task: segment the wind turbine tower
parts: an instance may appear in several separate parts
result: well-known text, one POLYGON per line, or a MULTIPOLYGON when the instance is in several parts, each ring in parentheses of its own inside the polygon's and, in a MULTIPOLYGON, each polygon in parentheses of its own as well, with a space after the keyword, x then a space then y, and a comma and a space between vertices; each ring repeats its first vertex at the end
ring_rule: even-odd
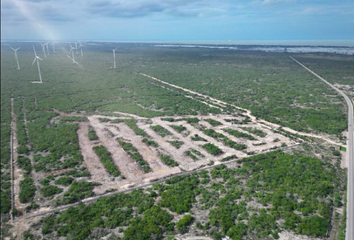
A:
POLYGON ((44 83, 42 81, 41 73, 40 69, 39 60, 43 60, 41 58, 37 56, 34 46, 33 47, 33 48, 35 56, 34 60, 32 64, 33 65, 37 60, 38 71, 39 75, 40 83, 44 83))
POLYGON ((51 43, 53 50, 54 54, 55 52, 55 46, 54 48, 55 43, 53 42, 51 43))
POLYGON ((83 46, 79 40, 79 47, 81 51, 81 56, 83 56, 83 52, 82 49, 84 45, 83 46))
POLYGON ((46 49, 47 47, 47 53, 49 57, 50 53, 49 55, 49 50, 48 46, 49 42, 47 42, 46 44, 45 42, 46 49))
POLYGON ((78 54, 78 45, 77 47, 78 42, 74 42, 76 51, 76 54, 78 54))
POLYGON ((44 43, 40 43, 42 47, 42 50, 44 54, 45 59, 46 58, 45 45, 44 43))
POLYGON ((10 48, 14 51, 15 59, 16 59, 18 68, 17 67, 18 71, 20 68, 17 54, 17 50, 21 49, 20 48, 20 47, 16 49, 15 49, 10 46, 10 48))
POLYGON ((70 43, 69 41, 70 49, 69 54, 71 51, 71 56, 72 54, 71 58, 68 54, 67 56, 72 60, 74 64, 79 64, 75 61, 74 56, 74 50, 78 48, 74 48, 70 43))
POLYGON ((115 52, 118 47, 112 50, 113 52, 113 53, 114 67, 112 68, 116 68, 116 63, 115 52))

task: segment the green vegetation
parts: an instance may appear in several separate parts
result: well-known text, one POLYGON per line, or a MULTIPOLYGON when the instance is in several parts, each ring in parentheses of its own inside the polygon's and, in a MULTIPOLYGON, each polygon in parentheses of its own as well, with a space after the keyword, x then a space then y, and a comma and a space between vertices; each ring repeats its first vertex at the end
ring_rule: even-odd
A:
POLYGON ((91 141, 96 140, 98 140, 98 136, 96 134, 95 130, 91 127, 90 126, 88 133, 89 138, 91 141))
POLYGON ((115 177, 117 177, 121 174, 120 173, 113 161, 111 157, 111 155, 109 151, 107 151, 105 147, 101 145, 102 146, 97 146, 93 147, 93 149, 98 156, 99 156, 100 160, 104 166, 107 172, 111 175, 115 177))
POLYGON ((197 158, 190 150, 188 150, 184 152, 187 156, 189 156, 194 160, 198 160, 198 156, 197 158))
POLYGON ((68 186, 74 181, 74 179, 70 177, 66 177, 64 176, 65 177, 60 177, 60 178, 54 181, 54 183, 59 185, 68 186))
POLYGON ((178 149, 185 143, 181 141, 176 140, 174 141, 166 141, 168 142, 173 146, 178 149))
POLYGON ((172 135, 173 134, 166 129, 159 125, 154 125, 156 126, 151 126, 151 127, 156 133, 162 137, 164 137, 168 135, 172 135))
POLYGON ((156 206, 154 206, 147 210, 143 212, 143 219, 137 218, 133 219, 131 223, 124 233, 124 239, 129 240, 134 240, 139 239, 137 240, 152 239, 163 239, 163 230, 173 230, 175 224, 170 222, 174 217, 166 211, 156 206))
POLYGON ((266 145, 266 142, 263 142, 259 143, 252 143, 253 146, 257 146, 266 145))
POLYGON ((162 118, 160 119, 164 121, 173 122, 177 120, 173 118, 172 118, 162 118))
MULTIPOLYGON (((17 117, 17 136, 19 144, 18 153, 34 156, 32 173, 26 156, 19 162, 25 174, 72 168, 61 176, 77 178, 90 176, 83 165, 77 135, 78 119, 65 121, 52 108, 67 113, 72 112, 112 116, 116 110, 145 117, 174 116, 175 122, 184 120, 193 125, 199 122, 198 118, 179 119, 181 115, 204 115, 221 113, 220 109, 210 107, 196 100, 201 98, 192 94, 187 94, 196 99, 184 97, 186 93, 172 87, 162 89, 161 84, 135 73, 142 72, 172 83, 251 110, 255 116, 300 131, 339 134, 346 128, 346 111, 343 100, 323 83, 297 65, 284 53, 269 53, 200 48, 186 49, 159 48, 141 44, 122 44, 120 56, 121 68, 116 71, 107 71, 107 57, 115 43, 102 43, 88 46, 86 57, 78 59, 80 66, 68 67, 67 57, 59 54, 42 62, 45 84, 35 86, 30 82, 38 77, 36 68, 30 66, 33 54, 32 43, 17 43, 21 48, 24 71, 15 71, 13 67, 13 52, 6 46, 2 44, 1 104, 1 213, 10 213, 10 149, 11 97, 14 102, 14 112, 17 117)), ((209 221, 197 226, 204 234, 216 239, 228 236, 234 239, 253 237, 260 239, 277 237, 277 233, 284 229, 315 237, 322 237, 336 218, 329 219, 334 207, 342 205, 346 174, 329 163, 332 159, 321 160, 277 152, 252 157, 243 162, 243 167, 232 169, 217 167, 201 177, 200 173, 183 178, 172 178, 169 182, 155 185, 152 192, 140 191, 102 199, 87 206, 82 205, 61 213, 55 213, 41 222, 44 238, 55 239, 64 236, 71 239, 97 239, 96 231, 120 226, 133 231, 124 233, 126 239, 152 238, 167 237, 176 234, 172 222, 177 222, 182 216, 168 222, 169 218, 162 208, 144 213, 153 206, 157 195, 168 208, 182 213, 191 211, 192 206, 207 212, 209 221), (246 205, 252 200, 265 206, 264 211, 246 205), (136 236, 140 232, 152 233, 145 236, 136 236)), ((352 74, 353 64, 352 57, 327 54, 299 54, 298 59, 328 80, 347 85, 353 82, 352 74)), ((72 203, 93 195, 94 183, 73 181, 68 191, 56 204, 72 203)), ((20 199, 31 202, 36 189, 31 178, 25 178, 21 185, 20 199)), ((228 121, 237 124, 248 123, 250 119, 227 107, 221 112, 233 114, 235 118, 228 121)), ((150 138, 146 136, 146 144, 156 147, 150 138)), ((43 181, 46 187, 56 180, 43 181)), ((24 236, 30 238, 36 233, 32 232, 24 236)), ((219 138, 225 144, 226 138, 219 138)), ((341 232, 339 239, 344 238, 341 232)), ((281 134, 289 134, 282 130, 281 134)))
POLYGON ((22 156, 18 156, 18 161, 17 159, 19 167, 23 169, 25 171, 24 173, 26 176, 30 174, 32 170, 32 167, 30 159, 22 156))
POLYGON ((35 195, 36 187, 35 189, 34 183, 32 179, 28 177, 25 178, 25 179, 20 182, 20 189, 19 198, 21 203, 25 203, 30 202, 32 201, 35 195))
POLYGON ((201 157, 205 157, 202 153, 197 150, 193 149, 190 149, 184 152, 184 153, 189 156, 194 160, 198 160, 199 158, 197 156, 201 157))
POLYGON ((158 147, 158 145, 155 141, 147 139, 148 138, 143 138, 142 141, 143 142, 147 144, 148 146, 152 146, 156 148, 158 147))
POLYGON ((62 189, 57 187, 58 186, 49 185, 44 186, 41 190, 41 194, 46 197, 48 197, 61 193, 63 190, 62 189))
POLYGON ((192 123, 198 123, 199 121, 199 119, 197 118, 183 118, 179 120, 183 120, 188 121, 186 122, 191 124, 192 123))
POLYGON ((235 155, 230 155, 232 156, 225 157, 220 161, 223 162, 231 160, 239 158, 235 155))
POLYGON ((85 117, 79 117, 72 116, 68 117, 61 117, 61 121, 68 122, 86 122, 89 120, 85 117))
POLYGON ((121 226, 129 226, 125 233, 125 239, 149 239, 152 234, 161 233, 169 228, 173 229, 173 225, 169 224, 173 217, 165 211, 153 205, 155 199, 139 190, 135 190, 129 194, 118 194, 111 197, 102 198, 89 205, 80 204, 78 207, 71 207, 64 212, 57 215, 52 215, 40 221, 43 223, 42 234, 47 235, 54 231, 56 237, 63 236, 70 236, 76 239, 81 240, 88 239, 88 237, 95 228, 102 227, 106 227, 112 229, 121 226), (143 218, 133 217, 134 212, 133 207, 136 208, 137 213, 143 214, 143 218), (143 228, 145 231, 141 232, 143 228))
MULTIPOLYGON (((144 68, 145 73, 172 84, 177 85, 250 110, 256 117, 300 131, 307 132, 313 131, 324 132, 331 134, 340 134, 346 127, 346 114, 343 100, 339 100, 339 96, 335 94, 329 87, 299 66, 285 54, 275 53, 243 52, 239 51, 235 52, 211 49, 184 49, 177 53, 173 48, 160 50, 164 52, 154 64, 144 68), (322 124, 324 120, 327 124, 322 124)), ((343 56, 341 60, 322 57, 315 55, 311 57, 306 56, 298 59, 305 64, 314 70, 320 69, 319 74, 325 77, 330 76, 334 79, 339 79, 332 73, 334 72, 341 76, 341 82, 350 84, 353 64, 349 56, 343 56), (338 69, 344 69, 342 74, 338 69)), ((173 89, 177 92, 181 91, 173 89)))
POLYGON ((133 119, 128 119, 124 121, 134 132, 135 134, 145 137, 149 137, 147 133, 143 130, 138 127, 137 124, 137 120, 133 119))
POLYGON ((222 130, 238 138, 245 138, 251 140, 255 140, 257 139, 252 136, 248 134, 232 129, 224 129, 222 130))
POLYGON ((194 141, 205 141, 206 143, 207 140, 201 137, 197 134, 196 134, 190 138, 194 141))
POLYGON ((196 194, 194 190, 196 190, 199 183, 199 178, 193 175, 188 176, 179 176, 166 180, 166 183, 172 187, 161 188, 157 185, 153 187, 157 189, 162 192, 160 194, 162 199, 157 204, 162 207, 167 207, 171 211, 175 212, 179 214, 189 211, 192 207, 192 203, 196 202, 195 198, 196 194))
POLYGON ((276 151, 238 160, 244 167, 233 169, 221 165, 211 169, 188 175, 172 177, 163 183, 154 184, 152 188, 135 190, 127 194, 123 193, 108 197, 102 198, 88 205, 81 204, 76 207, 71 207, 65 212, 54 214, 42 220, 42 233, 49 237, 70 236, 75 239, 88 239, 93 237, 93 230, 97 228, 110 228, 125 227, 123 239, 150 239, 154 237, 160 239, 169 234, 187 232, 190 225, 194 225, 192 207, 206 211, 208 220, 204 225, 196 223, 197 228, 205 234, 218 239, 228 236, 232 239, 244 239, 247 235, 255 236, 260 239, 279 238, 278 234, 285 229, 313 237, 322 237, 327 233, 334 204, 331 196, 336 196, 340 200, 336 192, 344 189, 332 165, 313 158, 286 154, 280 151, 276 151), (174 217, 161 208, 166 208, 180 215, 175 227, 173 221, 174 217), (248 201, 254 201, 264 206, 264 208, 256 208, 248 205, 248 201), (155 203, 157 196, 161 199, 155 203))
POLYGON ((99 118, 99 121, 104 123, 112 121, 111 119, 107 118, 99 118))
POLYGON ((170 127, 172 127, 176 132, 180 133, 186 130, 186 128, 184 126, 180 125, 181 126, 174 125, 170 125, 170 127))
POLYGON ((26 206, 25 210, 27 211, 25 212, 28 212, 32 210, 38 209, 40 206, 37 204, 32 202, 30 205, 26 206))
POLYGON ((160 154, 160 157, 163 162, 167 165, 171 167, 174 167, 180 165, 169 156, 167 155, 160 154))
POLYGON ((214 127, 222 125, 222 123, 218 121, 211 119, 205 119, 203 120, 209 123, 214 127))
POLYGON ((223 153, 221 149, 220 149, 216 146, 210 143, 206 143, 208 144, 204 144, 202 147, 207 150, 210 154, 215 155, 219 155, 223 153))
POLYGON ((184 215, 184 217, 177 222, 176 226, 177 230, 178 230, 182 233, 184 233, 188 231, 188 228, 191 223, 192 223, 193 219, 193 217, 192 216, 187 214, 188 215, 184 215))
POLYGON ((124 139, 117 138, 117 140, 126 153, 131 156, 134 160, 136 160, 139 165, 144 172, 146 173, 150 171, 151 171, 151 169, 148 164, 139 153, 137 149, 130 143, 123 140, 124 139))
POLYGON ((248 147, 244 144, 237 143, 229 139, 224 135, 215 131, 216 130, 210 129, 202 129, 203 132, 207 135, 214 138, 219 141, 223 142, 224 145, 228 146, 237 150, 243 150, 247 148, 248 147))
POLYGON ((69 188, 67 192, 65 192, 63 198, 57 200, 56 205, 63 205, 76 202, 85 198, 86 198, 90 197, 94 195, 93 191, 92 191, 94 186, 98 185, 97 183, 87 182, 84 180, 80 180, 82 181, 74 181, 69 188))
POLYGON ((250 119, 247 115, 243 120, 239 121, 241 120, 235 119, 224 119, 226 122, 230 122, 236 124, 247 124, 252 121, 250 119))
POLYGON ((242 129, 249 132, 261 137, 265 137, 267 134, 263 131, 259 129, 250 127, 239 127, 242 129))

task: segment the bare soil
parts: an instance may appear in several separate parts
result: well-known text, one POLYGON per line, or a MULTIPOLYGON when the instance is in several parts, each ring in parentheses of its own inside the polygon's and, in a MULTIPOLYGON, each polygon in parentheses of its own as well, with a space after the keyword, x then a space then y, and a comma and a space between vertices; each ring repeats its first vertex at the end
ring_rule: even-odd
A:
POLYGON ((79 123, 79 130, 77 131, 79 142, 81 153, 83 157, 84 163, 84 164, 88 170, 91 174, 91 180, 95 182, 105 182, 110 180, 109 176, 99 158, 95 153, 92 147, 91 141, 90 141, 88 136, 89 124, 88 122, 83 122, 79 123))

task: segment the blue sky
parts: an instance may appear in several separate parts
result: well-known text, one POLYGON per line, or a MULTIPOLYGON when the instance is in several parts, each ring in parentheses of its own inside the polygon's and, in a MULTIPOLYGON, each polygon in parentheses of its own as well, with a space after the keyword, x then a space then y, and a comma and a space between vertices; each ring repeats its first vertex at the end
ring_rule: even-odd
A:
POLYGON ((207 0, 84 0, 1 0, 1 39, 64 40, 109 40, 132 41, 186 41, 209 40, 319 40, 354 39, 354 0, 207 0))

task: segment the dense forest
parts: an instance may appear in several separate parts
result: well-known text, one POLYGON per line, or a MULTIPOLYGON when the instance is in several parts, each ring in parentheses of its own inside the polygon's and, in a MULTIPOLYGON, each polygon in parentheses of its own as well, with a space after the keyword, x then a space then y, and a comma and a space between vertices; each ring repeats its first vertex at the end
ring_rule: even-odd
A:
POLYGON ((69 236, 73 239, 85 239, 98 237, 96 229, 101 229, 100 236, 112 236, 112 230, 118 228, 123 239, 161 239, 168 236, 186 232, 191 227, 202 233, 217 239, 228 236, 232 239, 242 239, 246 236, 256 236, 261 239, 277 239, 283 230, 291 230, 297 233, 314 237, 322 237, 326 236, 331 221, 338 221, 337 217, 333 220, 333 208, 342 206, 343 200, 340 196, 345 189, 340 174, 332 164, 323 162, 314 158, 286 154, 280 151, 259 155, 237 161, 243 167, 235 168, 229 168, 222 165, 210 170, 184 176, 173 177, 160 184, 154 184, 152 188, 147 188, 103 198, 91 204, 72 207, 61 213, 55 213, 33 226, 30 235, 41 233, 49 237, 69 236), (206 218, 199 218, 202 212, 206 214, 206 218), (179 216, 175 218, 167 209, 179 216))

